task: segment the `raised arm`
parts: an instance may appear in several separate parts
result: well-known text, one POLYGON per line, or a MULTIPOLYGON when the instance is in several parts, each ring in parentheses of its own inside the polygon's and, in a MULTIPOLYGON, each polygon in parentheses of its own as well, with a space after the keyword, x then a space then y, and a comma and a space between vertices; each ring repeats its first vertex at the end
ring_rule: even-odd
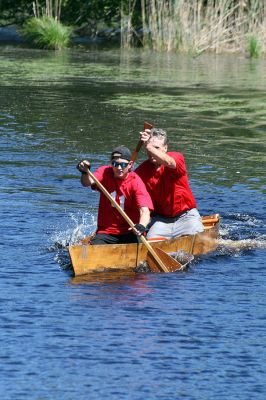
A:
POLYGON ((157 138, 153 137, 150 136, 150 130, 146 129, 146 130, 140 133, 140 139, 142 140, 143 144, 149 156, 153 158, 159 165, 163 164, 167 167, 172 169, 176 169, 176 164, 175 160, 166 153, 167 151, 167 145, 164 145, 162 141, 157 138))

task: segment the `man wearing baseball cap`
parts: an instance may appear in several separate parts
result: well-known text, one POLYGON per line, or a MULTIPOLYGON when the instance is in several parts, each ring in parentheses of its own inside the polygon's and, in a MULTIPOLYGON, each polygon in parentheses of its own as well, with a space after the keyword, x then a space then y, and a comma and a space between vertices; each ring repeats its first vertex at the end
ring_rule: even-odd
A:
MULTIPOLYGON (((138 242, 138 236, 144 233, 147 225, 150 220, 150 213, 153 209, 151 198, 144 184, 139 176, 131 170, 133 163, 131 160, 131 151, 126 147, 121 145, 115 148, 111 153, 109 165, 99 167, 94 173, 95 176, 135 224, 133 231, 124 218, 119 213, 104 194, 100 192, 100 199, 98 213, 98 221, 96 235, 92 240, 90 244, 107 244, 130 243, 138 242)), ((88 174, 91 164, 87 159, 79 162, 77 167, 81 174, 81 184, 85 187, 90 187, 94 190, 99 190, 93 180, 88 174)))

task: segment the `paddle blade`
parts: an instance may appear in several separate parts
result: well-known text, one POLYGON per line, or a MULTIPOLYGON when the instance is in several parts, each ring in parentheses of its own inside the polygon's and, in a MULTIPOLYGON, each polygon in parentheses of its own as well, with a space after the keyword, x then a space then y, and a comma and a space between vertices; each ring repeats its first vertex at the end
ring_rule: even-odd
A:
POLYGON ((153 127, 153 125, 146 121, 144 123, 144 130, 147 129, 152 129, 153 127))
MULTIPOLYGON (((140 139, 135 149, 132 154, 131 161, 135 162, 135 161, 137 158, 139 152, 142 146, 142 144, 143 144, 141 140, 140 139)), ((146 121, 144 123, 144 130, 147 129, 152 129, 153 127, 153 125, 146 121)))
POLYGON ((157 272, 155 273, 162 272, 174 272, 178 270, 182 270, 183 269, 183 265, 162 250, 158 248, 153 248, 154 251, 160 259, 162 263, 163 263, 167 270, 168 271, 163 270, 160 265, 150 252, 148 252, 147 256, 147 260, 149 267, 150 268, 152 272, 157 272))

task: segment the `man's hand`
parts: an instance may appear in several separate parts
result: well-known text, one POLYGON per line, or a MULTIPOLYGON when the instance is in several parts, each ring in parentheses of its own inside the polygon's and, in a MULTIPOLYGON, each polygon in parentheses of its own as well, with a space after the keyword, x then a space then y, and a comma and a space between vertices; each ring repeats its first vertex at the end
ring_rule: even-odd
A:
POLYGON ((77 165, 77 169, 83 174, 87 174, 88 172, 89 169, 90 171, 91 166, 90 162, 87 160, 84 160, 80 161, 77 165))
POLYGON ((146 229, 146 227, 144 225, 140 224, 136 224, 135 223, 134 228, 132 228, 133 231, 135 235, 140 236, 144 234, 146 229))
POLYGON ((150 129, 146 129, 145 131, 140 132, 140 139, 145 147, 146 147, 148 140, 149 142, 150 136, 150 129))

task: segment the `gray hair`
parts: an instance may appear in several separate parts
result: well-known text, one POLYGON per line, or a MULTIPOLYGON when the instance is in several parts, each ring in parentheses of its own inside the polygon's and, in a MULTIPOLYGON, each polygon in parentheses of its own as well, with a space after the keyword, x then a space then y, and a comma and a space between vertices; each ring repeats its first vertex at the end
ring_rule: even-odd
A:
POLYGON ((164 130, 160 128, 152 128, 150 132, 150 136, 151 138, 154 137, 160 139, 158 140, 163 140, 163 144, 166 145, 167 145, 169 141, 167 136, 167 132, 164 130))

